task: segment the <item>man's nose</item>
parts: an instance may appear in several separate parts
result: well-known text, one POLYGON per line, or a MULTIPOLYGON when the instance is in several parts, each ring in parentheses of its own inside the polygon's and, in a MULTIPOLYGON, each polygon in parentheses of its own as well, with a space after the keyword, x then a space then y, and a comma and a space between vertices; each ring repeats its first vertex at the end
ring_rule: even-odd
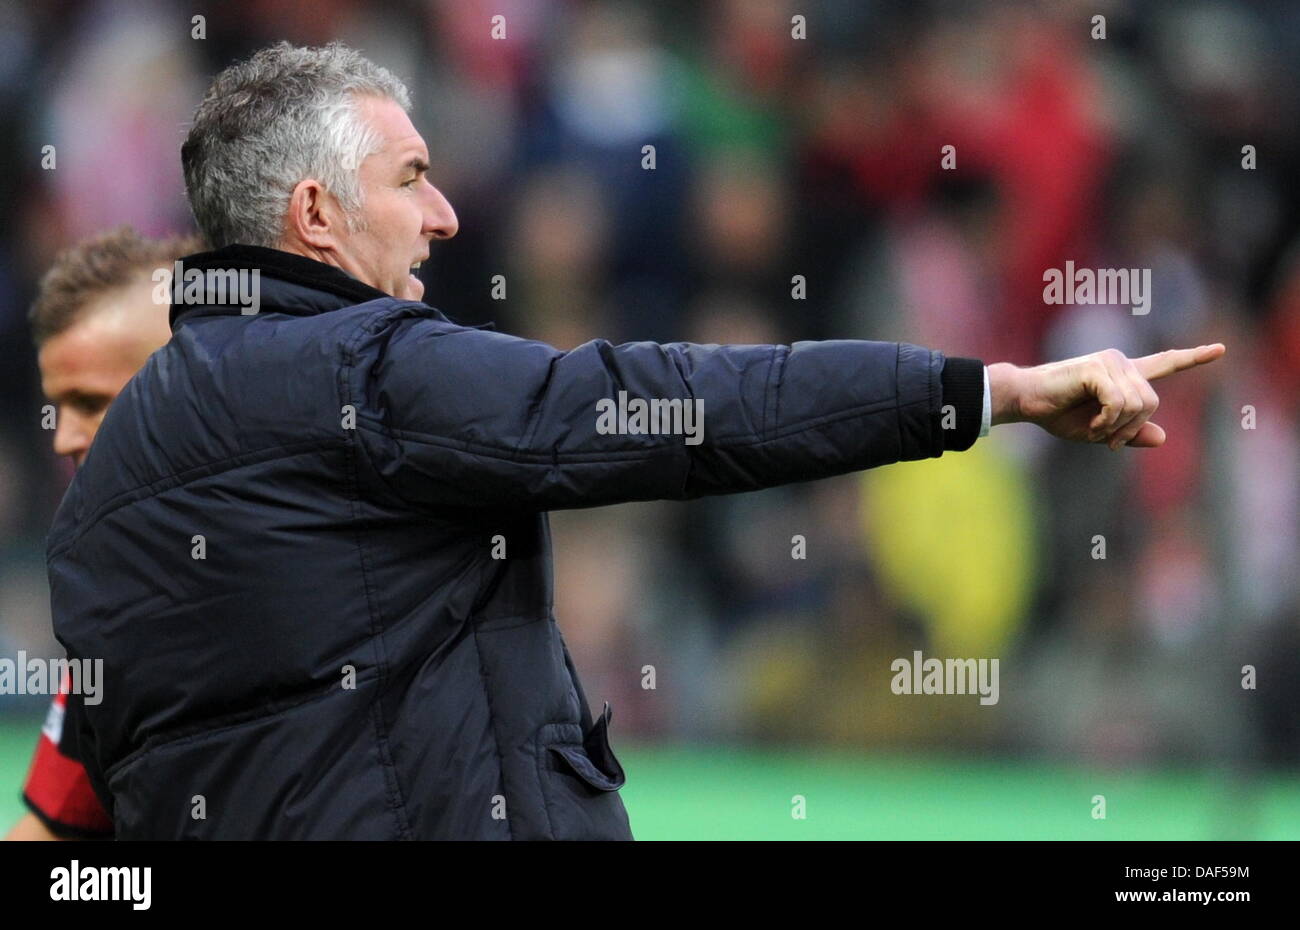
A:
POLYGON ((432 192, 429 205, 425 217, 425 233, 436 239, 448 239, 454 237, 459 229, 458 220, 454 210, 448 200, 437 188, 429 185, 432 192))
POLYGON ((75 414, 59 411, 53 443, 53 448, 56 454, 76 457, 83 456, 89 447, 92 433, 82 419, 75 414))

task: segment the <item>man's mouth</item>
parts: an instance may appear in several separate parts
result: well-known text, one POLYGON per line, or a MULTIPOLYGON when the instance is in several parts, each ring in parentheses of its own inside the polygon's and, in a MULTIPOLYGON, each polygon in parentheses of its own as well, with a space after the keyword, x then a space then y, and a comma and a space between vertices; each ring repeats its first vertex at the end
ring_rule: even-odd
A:
POLYGON ((409 274, 411 281, 411 286, 414 290, 417 296, 422 295, 424 290, 423 282, 418 278, 418 273, 424 259, 420 259, 411 264, 409 270, 409 274))

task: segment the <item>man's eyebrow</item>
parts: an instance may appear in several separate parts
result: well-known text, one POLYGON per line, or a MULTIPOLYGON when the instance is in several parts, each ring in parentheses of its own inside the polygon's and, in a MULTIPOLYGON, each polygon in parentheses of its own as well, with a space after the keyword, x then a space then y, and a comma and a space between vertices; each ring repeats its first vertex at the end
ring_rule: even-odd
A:
POLYGON ((57 391, 54 395, 46 394, 46 399, 54 403, 69 404, 95 404, 106 401, 111 401, 111 396, 106 392, 73 388, 57 391))
POLYGON ((406 170, 413 170, 418 173, 423 173, 428 171, 431 167, 429 163, 419 156, 414 156, 404 166, 406 170))

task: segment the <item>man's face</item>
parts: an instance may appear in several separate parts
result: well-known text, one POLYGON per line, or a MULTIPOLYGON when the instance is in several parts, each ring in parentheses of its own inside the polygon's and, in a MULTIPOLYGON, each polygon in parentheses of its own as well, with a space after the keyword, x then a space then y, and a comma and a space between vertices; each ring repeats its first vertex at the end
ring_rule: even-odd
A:
POLYGON ((454 237, 459 225, 451 205, 426 177, 429 166, 427 146, 400 106, 393 100, 367 96, 360 103, 360 113, 382 137, 382 149, 364 159, 359 170, 359 182, 362 193, 361 229, 353 233, 344 228, 336 233, 336 253, 341 267, 359 279, 397 298, 420 300, 425 287, 412 271, 412 266, 428 258, 430 240, 454 237))
POLYGON ((37 356, 44 394, 56 408, 55 453, 71 457, 80 468, 108 406, 154 351, 171 339, 166 308, 152 303, 153 283, 146 275, 137 282, 94 299, 70 327, 45 341, 37 356))

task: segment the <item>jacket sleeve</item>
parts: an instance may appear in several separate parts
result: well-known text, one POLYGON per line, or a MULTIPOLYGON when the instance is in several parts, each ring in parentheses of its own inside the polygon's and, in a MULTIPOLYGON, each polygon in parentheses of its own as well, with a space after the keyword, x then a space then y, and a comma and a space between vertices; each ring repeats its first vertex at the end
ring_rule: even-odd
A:
POLYGON ((26 805, 51 832, 62 838, 112 838, 112 822, 91 785, 87 771, 78 758, 76 746, 77 712, 80 707, 79 695, 69 695, 63 689, 54 697, 23 787, 22 798, 26 805))
POLYGON ((773 345, 725 345, 588 342, 569 351, 489 330, 442 327, 426 319, 396 325, 380 338, 352 388, 365 396, 358 408, 358 436, 377 478, 407 503, 437 507, 517 507, 546 510, 738 492, 819 478, 969 447, 979 431, 982 409, 982 366, 976 359, 946 359, 940 352, 905 343, 842 340, 773 345), (659 433, 632 417, 636 400, 660 403, 659 433), (681 415, 666 415, 678 399, 681 415))

